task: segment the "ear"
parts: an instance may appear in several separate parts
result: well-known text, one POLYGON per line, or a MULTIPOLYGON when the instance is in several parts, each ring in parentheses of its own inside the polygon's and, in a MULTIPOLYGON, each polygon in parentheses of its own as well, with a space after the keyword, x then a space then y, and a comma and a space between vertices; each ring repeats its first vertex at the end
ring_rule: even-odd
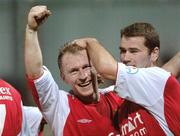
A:
POLYGON ((63 80, 64 82, 65 80, 65 75, 61 72, 60 71, 60 76, 63 80))
POLYGON ((61 79, 65 82, 63 83, 69 84, 69 83, 64 73, 62 71, 60 74, 61 79))
POLYGON ((156 47, 152 50, 151 55, 151 62, 155 64, 156 63, 157 63, 159 57, 160 51, 158 47, 156 47))

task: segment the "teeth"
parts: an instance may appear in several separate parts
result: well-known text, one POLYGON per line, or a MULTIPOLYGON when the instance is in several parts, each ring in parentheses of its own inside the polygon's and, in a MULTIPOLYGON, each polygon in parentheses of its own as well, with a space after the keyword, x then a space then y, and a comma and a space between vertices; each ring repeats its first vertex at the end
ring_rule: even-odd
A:
POLYGON ((80 87, 84 87, 89 85, 90 83, 91 82, 87 82, 83 84, 78 84, 80 87))

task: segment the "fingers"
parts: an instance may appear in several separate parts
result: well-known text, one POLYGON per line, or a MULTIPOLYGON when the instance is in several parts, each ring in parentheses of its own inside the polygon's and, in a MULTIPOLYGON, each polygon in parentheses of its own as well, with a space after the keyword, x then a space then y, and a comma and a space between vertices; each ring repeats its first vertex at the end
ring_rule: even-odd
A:
POLYGON ((101 75, 99 74, 97 74, 97 80, 98 84, 104 83, 104 81, 101 75))
POLYGON ((42 12, 44 13, 40 13, 42 14, 34 17, 38 26, 44 23, 47 19, 50 14, 45 12, 42 12))
POLYGON ((39 20, 45 18, 47 18, 50 14, 51 16, 51 14, 50 10, 45 9, 43 10, 42 10, 38 12, 34 12, 35 16, 34 14, 34 18, 39 20))
POLYGON ((37 16, 35 17, 39 19, 42 18, 44 16, 49 16, 51 14, 50 10, 47 9, 47 6, 43 6, 39 5, 39 6, 32 7, 30 11, 30 13, 34 15, 35 16, 37 16))
POLYGON ((92 45, 98 43, 98 41, 94 38, 88 37, 84 37, 86 38, 74 39, 76 40, 72 41, 72 44, 76 44, 80 46, 80 47, 87 48, 88 45, 92 45))
POLYGON ((37 29, 39 26, 40 25, 47 19, 49 15, 51 15, 50 9, 49 11, 47 8, 47 6, 40 6, 42 5, 38 6, 32 7, 29 13, 28 18, 28 25, 30 29, 37 30, 37 29))
POLYGON ((99 95, 98 88, 98 84, 97 73, 94 67, 92 67, 91 70, 91 76, 93 88, 95 93, 95 97, 96 101, 99 101, 100 96, 99 95))
POLYGON ((83 39, 76 39, 72 41, 72 44, 76 44, 81 47, 84 48, 86 48, 87 43, 86 42, 86 38, 81 38, 83 39))

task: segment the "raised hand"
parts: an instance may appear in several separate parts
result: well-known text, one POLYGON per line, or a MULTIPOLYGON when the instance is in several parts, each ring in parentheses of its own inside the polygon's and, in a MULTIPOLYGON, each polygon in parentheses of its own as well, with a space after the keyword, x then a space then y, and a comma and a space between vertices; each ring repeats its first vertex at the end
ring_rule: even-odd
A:
POLYGON ((51 15, 50 9, 49 11, 47 8, 47 6, 38 5, 40 6, 36 6, 32 7, 28 15, 28 24, 27 24, 29 28, 29 29, 36 30, 37 30, 40 25, 47 19, 49 15, 51 15))
POLYGON ((86 38, 74 39, 76 40, 72 41, 72 44, 76 44, 80 46, 81 47, 86 48, 88 44, 91 45, 96 44, 94 43, 98 43, 98 41, 94 38, 88 37, 84 37, 86 38))

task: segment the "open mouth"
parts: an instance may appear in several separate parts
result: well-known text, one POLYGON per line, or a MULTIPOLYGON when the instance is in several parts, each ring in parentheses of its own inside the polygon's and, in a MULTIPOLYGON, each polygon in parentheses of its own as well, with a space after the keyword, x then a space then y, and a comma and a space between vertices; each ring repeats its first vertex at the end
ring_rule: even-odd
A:
POLYGON ((127 64, 129 63, 125 64, 128 66, 134 66, 135 68, 135 65, 131 64, 127 64))
POLYGON ((88 81, 83 83, 78 84, 78 86, 83 87, 85 87, 89 85, 90 83, 91 85, 91 80, 88 81))

